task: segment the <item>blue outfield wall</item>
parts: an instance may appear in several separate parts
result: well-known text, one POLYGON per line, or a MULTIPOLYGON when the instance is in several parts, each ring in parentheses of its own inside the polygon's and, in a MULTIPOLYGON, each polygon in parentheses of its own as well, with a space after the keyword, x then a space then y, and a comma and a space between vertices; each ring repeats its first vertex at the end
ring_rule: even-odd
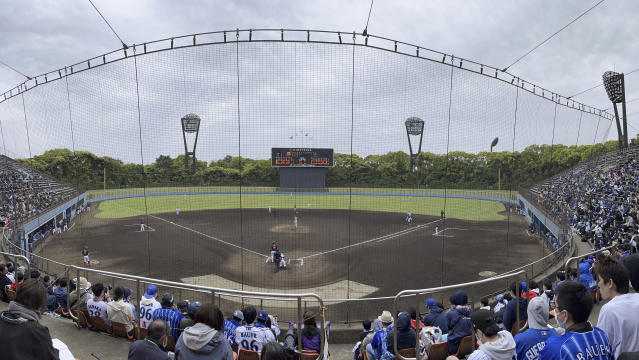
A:
MULTIPOLYGON (((422 194, 381 193, 368 193, 328 192, 293 192, 297 195, 318 195, 329 196, 333 195, 342 196, 346 195, 361 196, 388 196, 411 197, 452 198, 495 201, 500 202, 507 202, 513 204, 518 204, 518 200, 512 200, 503 198, 479 196, 461 195, 422 194)), ((194 195, 231 195, 235 194, 250 195, 290 195, 292 192, 272 191, 253 191, 249 192, 231 191, 211 191, 209 192, 171 192, 121 195, 96 198, 88 200, 89 203, 111 200, 149 196, 171 196, 194 195)))
MULTIPOLYGON (((48 211, 44 213, 24 224, 22 228, 27 235, 58 215, 62 213, 63 214, 63 218, 67 218, 66 211, 67 209, 71 208, 75 205, 82 199, 86 204, 86 193, 83 193, 48 211)), ((69 217, 74 217, 75 215, 73 211, 71 211, 71 216, 69 217)))
POLYGON ((552 219, 546 217, 544 213, 535 207, 532 203, 527 200, 520 194, 518 194, 518 201, 524 204, 526 211, 525 216, 529 223, 534 223, 538 222, 542 224, 557 238, 559 238, 561 233, 560 226, 552 219))

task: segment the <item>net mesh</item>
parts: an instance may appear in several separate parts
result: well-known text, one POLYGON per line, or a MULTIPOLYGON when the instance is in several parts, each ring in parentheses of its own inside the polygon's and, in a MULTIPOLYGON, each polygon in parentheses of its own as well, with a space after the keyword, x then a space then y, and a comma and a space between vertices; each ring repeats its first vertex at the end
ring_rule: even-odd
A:
MULTIPOLYGON (((0 102, 3 154, 87 194, 92 210, 73 219, 74 229, 34 247, 39 254, 67 264, 83 265, 79 250, 88 245, 95 268, 194 284, 249 291, 315 292, 328 302, 332 319, 349 321, 369 318, 390 305, 397 291, 478 280, 481 272, 502 273, 551 253, 541 240, 527 234, 525 217, 517 212, 517 191, 601 153, 600 144, 612 139, 610 120, 588 110, 565 106, 508 81, 451 63, 450 58, 436 61, 369 46, 285 41, 281 42, 228 42, 145 53, 82 71, 36 87, 0 102), (333 148, 334 167, 312 173, 304 169, 293 169, 295 188, 278 187, 284 169, 271 167, 270 158, 272 147, 298 149, 333 148), (407 134, 423 133, 422 151, 411 160, 407 134), (271 259, 271 245, 274 241, 283 255, 288 269, 276 269, 271 259), (185 151, 192 151, 197 137, 195 173, 185 167, 185 151), (324 187, 305 188, 309 177, 323 176, 324 187), (185 114, 196 114, 201 122, 180 123, 185 114), (413 124, 405 121, 414 117, 424 120, 413 124), (500 142, 491 149, 495 136, 500 142)), ((284 315, 292 311, 285 301, 239 298, 217 294, 226 313, 250 302, 284 315)), ((178 298, 207 301, 211 295, 166 288, 178 298)), ((487 294, 505 286, 501 284, 478 289, 471 295, 487 294)), ((123 279, 139 299, 144 287, 123 279)), ((61 225, 66 208, 51 218, 61 225)), ((116 280, 96 277, 91 282, 116 280)))

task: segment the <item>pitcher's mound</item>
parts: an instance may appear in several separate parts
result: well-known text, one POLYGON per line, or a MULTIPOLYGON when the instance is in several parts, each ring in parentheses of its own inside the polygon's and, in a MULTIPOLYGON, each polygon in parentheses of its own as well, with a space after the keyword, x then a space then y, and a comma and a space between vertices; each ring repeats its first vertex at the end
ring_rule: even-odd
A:
POLYGON ((279 224, 281 225, 276 225, 270 228, 271 233, 272 232, 279 233, 309 233, 310 231, 310 227, 308 226, 298 225, 297 229, 293 224, 279 224))

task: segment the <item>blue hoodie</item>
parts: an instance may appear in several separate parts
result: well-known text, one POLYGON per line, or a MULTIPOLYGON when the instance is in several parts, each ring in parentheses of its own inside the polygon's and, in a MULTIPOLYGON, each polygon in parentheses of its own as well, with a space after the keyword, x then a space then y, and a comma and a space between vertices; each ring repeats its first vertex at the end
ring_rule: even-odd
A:
POLYGON ((449 354, 454 354, 457 352, 459 344, 462 338, 471 334, 471 310, 467 305, 467 294, 463 291, 457 291, 452 297, 453 308, 448 312, 447 316, 449 333, 447 343, 448 341, 448 350, 449 354))
MULTIPOLYGON (((397 321, 397 348, 400 349, 411 348, 415 348, 416 341, 416 336, 415 331, 411 328, 410 323, 411 318, 409 313, 405 312, 401 312, 398 316, 397 321)), ((386 359, 394 358, 393 335, 393 331, 391 331, 386 334, 386 343, 387 349, 386 349, 389 354, 385 353, 381 358, 386 359)))
POLYGON ((428 314, 425 315, 422 322, 423 322, 425 326, 435 326, 439 327, 443 334, 448 332, 448 323, 447 319, 446 314, 443 309, 438 306, 433 306, 428 314))

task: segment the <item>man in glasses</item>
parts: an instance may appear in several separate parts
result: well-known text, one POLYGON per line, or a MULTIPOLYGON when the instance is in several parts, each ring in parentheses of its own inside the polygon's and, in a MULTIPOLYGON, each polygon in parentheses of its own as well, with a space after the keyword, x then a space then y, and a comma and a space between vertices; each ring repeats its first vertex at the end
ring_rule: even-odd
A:
POLYGON ((556 318, 560 327, 565 329, 565 335, 551 337, 546 341, 546 345, 539 353, 539 360, 561 359, 566 360, 582 359, 595 360, 599 359, 614 360, 612 349, 607 337, 601 329, 594 327, 587 321, 593 307, 593 299, 590 293, 583 284, 576 282, 564 282, 557 287, 555 296, 556 310, 556 318))

